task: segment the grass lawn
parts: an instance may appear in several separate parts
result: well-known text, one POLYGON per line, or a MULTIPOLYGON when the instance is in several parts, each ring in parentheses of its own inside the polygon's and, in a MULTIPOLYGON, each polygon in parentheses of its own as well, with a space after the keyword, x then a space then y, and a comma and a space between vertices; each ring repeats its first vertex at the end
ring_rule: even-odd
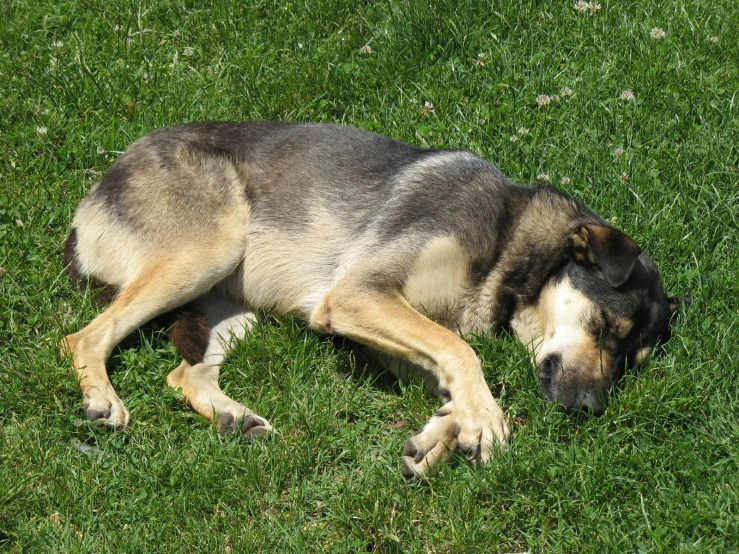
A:
POLYGON ((541 2, 306 1, 2 0, 0 7, 0 521, 0 551, 20 552, 726 552, 739 550, 739 5, 735 0, 541 2), (667 292, 694 298, 676 321, 672 338, 638 375, 628 375, 603 418, 567 417, 544 402, 524 348, 509 337, 494 341, 470 338, 514 432, 509 450, 480 470, 459 459, 426 484, 406 485, 399 468, 404 439, 439 405, 418 385, 404 385, 355 363, 352 354, 294 322, 265 320, 228 361, 221 377, 227 393, 269 419, 279 432, 263 440, 223 437, 163 385, 166 375, 180 360, 158 330, 146 329, 116 350, 109 364, 113 383, 132 414, 130 429, 109 434, 84 420, 81 395, 69 365, 55 354, 58 339, 90 322, 99 308, 69 283, 63 271, 63 246, 76 204, 130 142, 156 128, 189 120, 270 119, 345 123, 420 145, 469 148, 493 162, 518 183, 533 183, 543 174, 633 236, 660 266, 667 292))

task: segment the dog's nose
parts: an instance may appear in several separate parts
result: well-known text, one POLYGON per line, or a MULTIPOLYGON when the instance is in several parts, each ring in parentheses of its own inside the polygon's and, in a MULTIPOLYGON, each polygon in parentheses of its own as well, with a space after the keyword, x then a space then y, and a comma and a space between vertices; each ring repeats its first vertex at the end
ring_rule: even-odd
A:
POLYGON ((561 367, 561 357, 557 354, 549 354, 540 364, 538 370, 540 379, 550 382, 557 379, 559 375, 561 367))
POLYGON ((605 399, 603 397, 604 392, 593 389, 587 389, 578 393, 577 403, 581 410, 585 410, 589 411, 596 416, 600 416, 604 413, 606 405, 605 399))

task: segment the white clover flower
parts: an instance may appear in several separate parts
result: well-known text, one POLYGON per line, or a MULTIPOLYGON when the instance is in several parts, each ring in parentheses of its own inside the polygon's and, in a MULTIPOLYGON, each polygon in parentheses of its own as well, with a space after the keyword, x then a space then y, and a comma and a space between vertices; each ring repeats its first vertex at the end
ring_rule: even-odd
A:
POLYGON ((549 180, 549 175, 545 173, 540 173, 542 174, 537 175, 537 181, 540 182, 548 182, 549 180))
POLYGON ((621 92, 620 97, 623 100, 629 102, 634 100, 635 98, 635 94, 630 90, 625 90, 621 92))
POLYGON ((193 55, 194 53, 194 49, 191 47, 187 47, 183 49, 183 55, 188 57, 193 55))
POLYGON ((179 37, 181 33, 179 33, 181 32, 177 29, 173 31, 172 36, 176 38, 177 37, 179 37))
POLYGON ((519 136, 515 134, 510 136, 510 141, 513 143, 517 142, 519 140, 519 136))
POLYGON ((97 145, 96 152, 98 155, 106 153, 106 150, 102 147, 97 145))
POLYGON ((545 94, 541 94, 537 96, 537 103, 539 108, 542 108, 548 105, 551 101, 551 97, 545 94))
POLYGON ((664 30, 658 27, 655 27, 651 29, 650 33, 650 37, 654 40, 660 40, 664 38, 665 38, 666 34, 664 30))
POLYGON ((428 117, 430 117, 430 114, 434 113, 434 108, 432 103, 428 101, 425 101, 423 106, 422 111, 423 116, 428 117))
POLYGON ((42 136, 47 134, 48 130, 46 126, 40 125, 41 126, 37 126, 35 130, 38 135, 42 136))
POLYGON ((560 90, 560 95, 564 97, 569 97, 573 95, 574 94, 573 90, 567 87, 562 87, 560 90))
POLYGON ((623 180, 627 180, 629 176, 627 172, 623 172, 620 174, 620 178, 623 180))
POLYGON ((475 62, 476 67, 481 67, 485 65, 486 55, 485 53, 479 53, 475 62))
POLYGON ((719 40, 718 36, 711 36, 709 40, 713 43, 717 43, 719 40))
POLYGON ((529 133, 529 129, 525 127, 520 127, 517 131, 518 134, 520 135, 524 135, 529 133))
POLYGON ((367 45, 362 46, 359 51, 362 54, 371 54, 373 50, 369 44, 365 44, 367 45))
POLYGON ((298 49, 302 49, 303 48, 303 44, 302 43, 298 43, 297 45, 298 49))
POLYGON ((623 148, 617 147, 613 152, 614 155, 618 158, 622 157, 624 155, 625 151, 623 148))
POLYGON ((561 180, 561 184, 564 186, 566 186, 570 184, 571 180, 570 178, 565 176, 561 180))
POLYGON ((597 2, 587 2, 580 0, 574 4, 574 8, 581 13, 589 12, 588 15, 592 16, 601 10, 601 4, 597 2))

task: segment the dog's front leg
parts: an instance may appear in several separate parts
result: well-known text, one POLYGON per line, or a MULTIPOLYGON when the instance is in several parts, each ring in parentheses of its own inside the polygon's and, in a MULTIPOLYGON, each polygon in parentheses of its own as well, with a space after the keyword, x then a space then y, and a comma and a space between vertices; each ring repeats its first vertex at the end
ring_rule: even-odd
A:
POLYGON ((339 334, 421 366, 436 377, 441 394, 452 399, 435 413, 423 429, 408 440, 404 454, 404 473, 410 480, 426 474, 436 465, 448 458, 448 450, 460 450, 476 463, 481 465, 489 461, 495 449, 506 446, 509 433, 503 414, 492 395, 483 377, 479 360, 469 345, 453 333, 420 314, 397 292, 378 290, 356 282, 344 281, 336 286, 321 300, 311 316, 311 326, 318 331, 339 334))

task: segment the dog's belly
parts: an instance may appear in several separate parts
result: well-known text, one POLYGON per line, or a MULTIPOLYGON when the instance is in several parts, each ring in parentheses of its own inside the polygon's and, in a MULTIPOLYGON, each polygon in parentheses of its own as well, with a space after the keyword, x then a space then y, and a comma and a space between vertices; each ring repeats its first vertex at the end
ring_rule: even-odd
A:
MULTIPOLYGON (((292 314, 307 321, 322 298, 352 269, 366 276, 368 259, 373 259, 372 270, 378 270, 383 262, 392 257, 390 252, 383 254, 372 234, 353 234, 337 221, 328 223, 324 220, 306 227, 303 233, 287 232, 254 223, 250 225, 244 260, 235 273, 227 279, 227 289, 251 308, 266 311, 278 315, 292 314)), ((456 331, 456 319, 460 299, 467 285, 466 258, 456 243, 447 237, 439 237, 431 240, 416 254, 404 253, 405 261, 408 265, 401 289, 402 293, 413 307, 440 323, 456 331)))
POLYGON ((350 258, 360 254, 358 244, 362 241, 352 241, 339 233, 316 232, 310 229, 300 234, 284 232, 257 224, 250 227, 244 260, 235 273, 228 279, 227 288, 233 294, 240 297, 249 307, 279 315, 292 314, 307 321, 319 301, 335 284, 351 265, 350 258))

